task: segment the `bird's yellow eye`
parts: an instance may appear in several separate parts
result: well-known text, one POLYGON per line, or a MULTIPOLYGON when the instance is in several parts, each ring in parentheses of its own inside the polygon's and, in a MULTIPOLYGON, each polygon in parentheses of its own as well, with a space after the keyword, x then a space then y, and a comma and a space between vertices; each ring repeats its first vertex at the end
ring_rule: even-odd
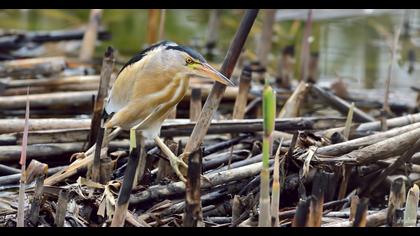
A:
POLYGON ((187 64, 192 64, 193 62, 194 61, 190 58, 187 58, 186 61, 187 64))

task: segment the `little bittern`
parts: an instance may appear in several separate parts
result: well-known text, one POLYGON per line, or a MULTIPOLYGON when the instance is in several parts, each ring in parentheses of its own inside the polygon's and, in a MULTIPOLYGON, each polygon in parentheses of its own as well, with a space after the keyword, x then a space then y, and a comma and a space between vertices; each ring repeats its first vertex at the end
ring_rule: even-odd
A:
POLYGON ((233 86, 234 84, 227 78, 207 63, 202 55, 190 48, 178 45, 174 42, 164 41, 148 48, 133 57, 121 70, 112 88, 105 108, 105 112, 112 117, 105 124, 105 128, 119 127, 125 130, 136 130, 141 131, 142 136, 147 139, 153 139, 169 158, 171 165, 180 179, 185 180, 178 167, 180 165, 187 166, 184 162, 171 153, 158 136, 163 122, 178 102, 179 103, 186 93, 189 85, 189 78, 193 76, 210 78, 223 84, 233 86))

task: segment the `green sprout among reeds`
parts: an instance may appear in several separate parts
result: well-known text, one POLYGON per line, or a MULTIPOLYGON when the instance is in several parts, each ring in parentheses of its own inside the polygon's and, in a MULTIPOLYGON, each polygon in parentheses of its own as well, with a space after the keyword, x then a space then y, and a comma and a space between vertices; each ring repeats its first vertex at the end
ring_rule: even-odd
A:
POLYGON ((263 94, 263 128, 264 132, 263 143, 263 149, 262 168, 260 176, 261 178, 260 195, 259 210, 260 208, 259 221, 258 225, 261 227, 267 227, 271 226, 270 199, 270 194, 269 184, 270 180, 269 161, 270 156, 271 152, 272 140, 272 133, 274 129, 275 124, 276 106, 276 99, 275 92, 272 88, 268 83, 266 78, 263 94))

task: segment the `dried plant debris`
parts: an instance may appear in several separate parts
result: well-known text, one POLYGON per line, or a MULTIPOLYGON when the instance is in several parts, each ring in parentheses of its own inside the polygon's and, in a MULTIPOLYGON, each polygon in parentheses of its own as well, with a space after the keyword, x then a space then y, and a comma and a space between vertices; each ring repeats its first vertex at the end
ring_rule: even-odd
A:
MULTIPOLYGON (((20 37, 25 40, 16 44, 16 49, 36 41, 41 48, 45 41, 71 39, 82 41, 85 37, 86 54, 81 61, 64 55, 53 57, 41 55, 19 59, 10 54, 10 60, 0 63, 0 219, 0 227, 107 227, 114 226, 137 227, 255 227, 322 227, 417 226, 420 174, 420 112, 409 104, 401 105, 387 91, 386 102, 381 91, 372 90, 381 96, 361 96, 350 88, 341 94, 334 85, 332 91, 322 85, 321 78, 315 78, 316 57, 306 41, 311 37, 312 12, 302 40, 304 60, 299 63, 284 61, 280 64, 288 68, 272 67, 271 54, 262 57, 269 62, 249 60, 250 45, 245 43, 259 10, 247 10, 233 39, 219 72, 237 82, 238 87, 227 87, 219 83, 211 84, 204 78, 192 78, 186 94, 162 125, 160 136, 169 149, 162 149, 152 140, 138 139, 136 135, 120 128, 103 129, 106 118, 102 112, 110 86, 114 83, 121 67, 119 55, 110 48, 105 52, 102 64, 91 55, 95 40, 104 40, 107 32, 97 25, 102 13, 93 10, 87 37, 81 30, 70 32, 8 32, 9 37, 20 37), (190 166, 180 170, 186 182, 171 170, 170 152, 190 166), (279 74, 288 77, 287 86, 279 87, 278 77, 273 83, 272 71, 283 71, 279 74), (303 78, 298 82, 294 81, 292 63, 304 71, 297 73, 303 78)), ((156 14, 165 20, 165 13, 155 9, 152 15, 161 36, 164 28, 156 14)), ((290 48, 286 48, 282 60, 294 60, 290 48)), ((4 55, 14 50, 5 48, 4 55)), ((264 28, 265 35, 272 30, 264 28)))

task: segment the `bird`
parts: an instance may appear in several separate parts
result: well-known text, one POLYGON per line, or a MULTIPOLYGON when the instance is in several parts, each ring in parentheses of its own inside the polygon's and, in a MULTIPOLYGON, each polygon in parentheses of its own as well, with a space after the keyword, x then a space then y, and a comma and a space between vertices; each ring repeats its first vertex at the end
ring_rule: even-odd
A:
POLYGON ((232 81, 210 65, 201 54, 189 47, 180 45, 171 41, 162 41, 147 48, 133 56, 120 70, 107 98, 104 113, 107 119, 103 127, 107 130, 117 127, 123 130, 140 131, 142 137, 148 140, 154 140, 155 142, 167 156, 174 171, 181 180, 185 181, 184 177, 179 170, 179 165, 188 167, 181 159, 175 156, 159 137, 162 124, 171 112, 187 93, 189 85, 190 77, 209 78, 228 86, 236 86, 232 81))

